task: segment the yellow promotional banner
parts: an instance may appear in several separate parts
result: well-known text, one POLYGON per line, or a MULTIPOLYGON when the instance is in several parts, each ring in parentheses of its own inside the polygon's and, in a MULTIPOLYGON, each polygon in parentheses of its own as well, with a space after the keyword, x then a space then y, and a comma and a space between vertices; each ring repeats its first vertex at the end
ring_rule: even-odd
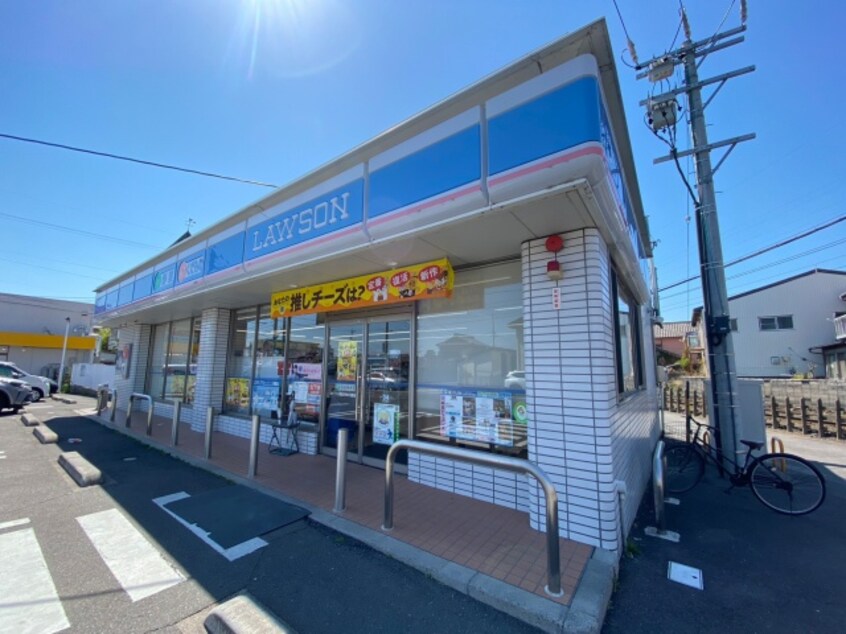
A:
POLYGON ((316 313, 381 306, 423 299, 449 297, 452 293, 454 273, 448 260, 444 259, 317 285, 275 293, 271 297, 271 316, 277 318, 316 313))

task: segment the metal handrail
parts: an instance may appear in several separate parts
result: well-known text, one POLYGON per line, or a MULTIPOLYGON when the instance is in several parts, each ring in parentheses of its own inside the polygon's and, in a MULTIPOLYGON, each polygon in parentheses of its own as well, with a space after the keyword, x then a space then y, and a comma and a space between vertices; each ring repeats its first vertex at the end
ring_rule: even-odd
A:
POLYGON ((382 529, 388 531, 393 529, 393 478, 395 458, 398 452, 403 449, 444 457, 533 476, 544 490, 546 505, 546 520, 548 583, 544 591, 553 596, 562 596, 560 576, 560 564, 558 522, 558 498, 557 493, 550 479, 538 466, 527 460, 447 446, 438 445, 421 441, 402 439, 393 444, 387 453, 385 471, 385 500, 383 524, 382 529))
POLYGON ((148 404, 146 435, 150 436, 152 433, 153 403, 152 397, 142 393, 132 393, 129 398, 129 400, 125 425, 128 429, 131 425, 132 408, 134 400, 145 400, 148 404))

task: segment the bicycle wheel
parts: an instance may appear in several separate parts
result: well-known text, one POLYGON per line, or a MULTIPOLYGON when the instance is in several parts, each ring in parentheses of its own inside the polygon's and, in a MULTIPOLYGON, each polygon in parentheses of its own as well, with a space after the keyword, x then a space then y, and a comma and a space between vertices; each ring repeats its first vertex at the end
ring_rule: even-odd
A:
POLYGON ((666 492, 677 493, 683 493, 693 488, 699 481, 703 475, 705 466, 703 457, 693 445, 685 444, 674 446, 664 452, 665 465, 664 484, 666 492))
POLYGON ((812 512, 822 504, 825 498, 825 483, 823 477, 814 465, 795 455, 780 453, 764 454, 755 460, 750 469, 750 485, 755 496, 765 505, 777 512, 790 515, 802 515, 812 512))

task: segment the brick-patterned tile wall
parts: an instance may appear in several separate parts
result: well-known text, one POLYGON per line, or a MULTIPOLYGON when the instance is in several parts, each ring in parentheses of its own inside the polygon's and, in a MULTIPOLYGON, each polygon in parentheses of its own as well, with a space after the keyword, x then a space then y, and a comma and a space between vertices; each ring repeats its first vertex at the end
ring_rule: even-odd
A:
MULTIPOLYGON (((557 255, 564 276, 560 281, 549 281, 545 267, 551 256, 545 248, 545 238, 524 243, 522 253, 524 298, 523 302, 526 355, 527 405, 529 412, 529 458, 541 467, 554 482, 559 498, 559 533, 563 537, 612 550, 617 549, 616 498, 612 460, 611 417, 616 404, 613 315, 611 299, 608 249, 596 228, 563 233, 564 247, 557 255), (560 295, 560 305, 556 309, 553 299, 555 288, 560 295)), ((529 486, 530 521, 534 527, 543 530, 545 522, 545 501, 538 487, 532 482, 529 486)))
MULTIPOLYGON (((132 356, 130 362, 129 378, 124 378, 116 373, 114 384, 118 395, 118 408, 125 411, 128 406, 130 394, 134 392, 143 393, 150 344, 151 330, 150 325, 134 324, 130 326, 120 326, 119 331, 118 345, 132 344, 132 356)), ((140 404, 141 409, 146 411, 146 404, 140 404)))
POLYGON ((218 413, 221 409, 223 402, 226 363, 230 330, 231 311, 223 309, 211 308, 203 311, 201 318, 200 345, 197 368, 197 376, 195 390, 195 398, 192 408, 192 429, 196 431, 204 431, 207 408, 211 405, 218 413))

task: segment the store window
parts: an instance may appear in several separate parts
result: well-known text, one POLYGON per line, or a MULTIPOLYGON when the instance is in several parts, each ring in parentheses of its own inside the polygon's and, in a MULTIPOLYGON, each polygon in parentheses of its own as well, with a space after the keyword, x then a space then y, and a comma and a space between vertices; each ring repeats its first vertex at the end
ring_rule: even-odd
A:
POLYGON ((146 381, 146 392, 156 400, 181 400, 188 404, 193 403, 196 379, 197 363, 199 352, 201 322, 199 318, 190 318, 153 326, 150 356, 146 381))
POLYGON ((287 355, 289 361, 286 374, 286 391, 293 398, 300 420, 318 423, 320 413, 323 365, 322 367, 325 329, 321 315, 305 315, 291 318, 287 355))
POLYGON ((257 308, 244 309, 234 312, 229 348, 225 389, 224 412, 245 415, 258 414, 264 417, 274 418, 278 416, 278 409, 286 403, 279 395, 288 393, 294 400, 301 420, 315 422, 319 421, 324 333, 322 318, 317 315, 300 316, 290 319, 270 317, 270 305, 257 308))
POLYGON ((450 300, 426 300, 419 302, 416 349, 417 371, 415 434, 418 439, 451 444, 523 457, 527 456, 526 378, 524 364, 521 265, 517 261, 456 272, 453 296, 450 300))
POLYGON ((638 310, 638 305, 624 287, 616 274, 612 274, 612 290, 615 301, 615 325, 616 368, 618 392, 624 394, 634 391, 642 387, 642 380, 638 310))
POLYGON ((228 352, 224 404, 224 412, 249 415, 250 411, 251 386, 255 356, 257 325, 257 312, 256 307, 234 311, 233 316, 228 352))

